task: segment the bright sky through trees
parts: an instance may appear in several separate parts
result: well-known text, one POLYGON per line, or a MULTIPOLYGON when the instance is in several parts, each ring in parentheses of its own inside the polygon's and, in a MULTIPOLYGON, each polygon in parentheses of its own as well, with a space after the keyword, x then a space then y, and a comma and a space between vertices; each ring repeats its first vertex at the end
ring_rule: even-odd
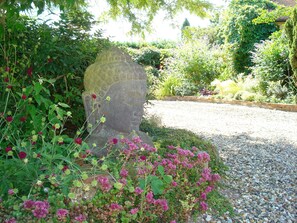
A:
MULTIPOLYGON (((184 11, 183 13, 179 13, 173 20, 168 20, 164 19, 166 13, 162 12, 157 15, 153 21, 153 32, 150 34, 146 34, 145 41, 152 41, 160 39, 177 40, 181 37, 181 27, 186 17, 189 21, 191 26, 198 26, 205 27, 210 24, 208 19, 202 19, 195 15, 192 15, 188 12, 184 11)), ((108 36, 111 40, 118 41, 138 41, 142 40, 141 36, 135 34, 132 36, 128 35, 128 33, 131 29, 131 24, 122 19, 118 19, 115 21, 109 20, 108 22, 103 24, 102 23, 98 26, 103 29, 104 36, 108 36)), ((90 11, 98 18, 103 11, 107 9, 108 5, 103 5, 103 1, 99 0, 90 0, 90 11)), ((226 6, 226 1, 224 0, 208 0, 216 6, 226 6)))

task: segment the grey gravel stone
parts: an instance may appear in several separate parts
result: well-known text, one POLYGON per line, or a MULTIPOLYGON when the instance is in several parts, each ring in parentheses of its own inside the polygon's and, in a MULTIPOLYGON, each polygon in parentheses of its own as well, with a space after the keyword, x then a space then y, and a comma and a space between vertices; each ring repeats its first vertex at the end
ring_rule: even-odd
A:
MULTIPOLYGON (((235 212, 235 217, 230 217, 227 213, 225 217, 211 216, 211 222, 267 222, 271 223, 288 222, 297 222, 297 113, 293 113, 259 108, 233 105, 175 101, 151 101, 151 104, 147 106, 147 116, 155 115, 160 117, 163 125, 170 127, 186 129, 196 133, 200 136, 213 142, 217 147, 221 156, 225 163, 230 168, 226 182, 228 190, 222 191, 230 200, 234 206, 235 212)), ((209 215, 205 214, 198 222, 208 222, 209 215)))

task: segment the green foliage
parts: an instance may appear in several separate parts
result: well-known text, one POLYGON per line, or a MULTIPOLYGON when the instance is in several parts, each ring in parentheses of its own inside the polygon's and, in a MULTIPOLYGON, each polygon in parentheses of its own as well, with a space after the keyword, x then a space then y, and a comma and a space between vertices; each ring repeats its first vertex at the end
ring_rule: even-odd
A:
POLYGON ((217 98, 218 97, 228 99, 232 99, 248 101, 261 101, 265 100, 265 97, 260 94, 259 91, 259 80, 250 75, 246 77, 241 77, 240 75, 236 81, 232 80, 227 80, 223 81, 215 80, 212 83, 213 86, 215 86, 215 90, 218 94, 217 98))
POLYGON ((149 30, 152 21, 154 17, 159 11, 164 10, 167 14, 167 16, 171 18, 179 12, 185 9, 189 11, 190 13, 195 14, 201 17, 205 17, 207 15, 207 11, 213 6, 207 1, 199 0, 186 0, 188 1, 180 0, 176 0, 168 2, 161 0, 151 1, 153 0, 136 0, 127 2, 126 0, 115 1, 113 0, 106 0, 110 6, 110 10, 106 13, 112 18, 116 18, 120 16, 127 18, 132 25, 132 32, 137 32, 145 30, 143 29, 149 30))
POLYGON ((296 87, 297 85, 297 9, 295 8, 293 12, 293 14, 291 18, 287 21, 286 26, 286 33, 288 37, 289 43, 289 56, 290 62, 293 72, 293 77, 295 85, 296 87))
POLYGON ((234 70, 238 73, 249 73, 248 67, 252 66, 251 56, 250 52, 254 49, 254 44, 266 39, 277 29, 276 25, 272 23, 268 24, 255 24, 251 21, 259 16, 259 11, 265 9, 273 9, 274 5, 270 1, 264 0, 252 0, 248 1, 242 0, 233 0, 230 4, 223 22, 225 39, 225 43, 233 44, 231 49, 230 47, 230 52, 232 56, 233 66, 234 70))
MULTIPOLYGON (((88 12, 79 10, 72 10, 61 13, 61 19, 50 26, 44 23, 39 23, 35 20, 24 16, 6 16, 5 32, 0 35, 1 39, 1 44, 3 51, 0 52, 0 56, 5 59, 0 62, 2 67, 6 67, 13 71, 17 71, 14 77, 20 83, 24 82, 25 78, 23 78, 28 76, 35 80, 42 78, 50 80, 51 84, 47 89, 51 92, 49 99, 56 102, 60 101, 71 105, 72 109, 79 114, 73 121, 76 125, 80 126, 85 119, 82 104, 81 94, 83 90, 82 81, 83 75, 88 65, 92 63, 96 57, 97 53, 108 43, 102 39, 99 30, 93 35, 89 34, 91 29, 95 22, 92 17, 88 12)), ((23 83, 24 87, 27 84, 23 83)))
POLYGON ((256 45, 255 50, 252 55, 252 60, 255 66, 251 67, 252 74, 260 80, 260 84, 262 89, 264 93, 267 93, 267 89, 270 82, 275 82, 280 81, 282 85, 293 87, 294 86, 292 78, 292 73, 291 68, 289 62, 289 55, 288 38, 284 35, 283 30, 276 32, 271 36, 269 40, 266 40, 261 43, 256 45))
POLYGON ((179 92, 181 95, 194 94, 200 90, 209 86, 213 79, 217 77, 224 72, 225 60, 222 49, 218 46, 209 46, 205 40, 199 39, 200 40, 191 41, 184 43, 180 48, 176 49, 174 57, 167 61, 164 72, 160 87, 160 96, 171 95, 177 95, 179 92))

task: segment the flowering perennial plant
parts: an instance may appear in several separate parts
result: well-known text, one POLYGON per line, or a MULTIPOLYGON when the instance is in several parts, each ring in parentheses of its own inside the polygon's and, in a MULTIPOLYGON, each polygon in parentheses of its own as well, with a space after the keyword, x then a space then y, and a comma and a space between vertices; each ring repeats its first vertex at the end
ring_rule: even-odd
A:
MULTIPOLYGON (((11 221, 22 222, 21 219, 32 220, 38 220, 46 222, 50 219, 54 219, 58 222, 163 222, 185 222, 194 214, 200 214, 208 209, 207 200, 207 194, 216 189, 216 184, 220 179, 219 174, 212 174, 208 164, 210 158, 208 154, 200 151, 194 147, 190 150, 186 150, 179 147, 168 146, 166 156, 159 155, 158 150, 142 142, 138 136, 130 140, 125 138, 123 139, 111 140, 107 148, 108 154, 104 157, 98 158, 89 153, 84 158, 85 165, 89 165, 87 171, 80 171, 80 177, 71 181, 68 192, 64 193, 62 187, 57 179, 59 175, 46 176, 51 183, 47 193, 44 192, 47 187, 43 181, 37 182, 30 193, 19 199, 18 190, 10 188, 7 192, 8 198, 0 203, 0 208, 13 211, 5 214, 5 221, 11 221)), ((60 174, 64 175, 70 169, 62 167, 60 174)), ((73 144, 77 144, 75 139, 73 144)))

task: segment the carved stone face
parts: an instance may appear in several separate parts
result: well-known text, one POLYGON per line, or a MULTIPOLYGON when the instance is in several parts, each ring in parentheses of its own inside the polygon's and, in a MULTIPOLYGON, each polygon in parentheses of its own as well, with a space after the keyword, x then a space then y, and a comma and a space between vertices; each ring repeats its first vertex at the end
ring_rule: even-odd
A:
POLYGON ((109 101, 103 101, 101 108, 101 112, 106 118, 105 125, 117 131, 125 133, 129 133, 133 130, 139 130, 139 127, 143 113, 143 105, 145 101, 146 91, 146 80, 128 80, 126 81, 122 81, 112 85, 105 96, 110 96, 111 100, 109 101))

